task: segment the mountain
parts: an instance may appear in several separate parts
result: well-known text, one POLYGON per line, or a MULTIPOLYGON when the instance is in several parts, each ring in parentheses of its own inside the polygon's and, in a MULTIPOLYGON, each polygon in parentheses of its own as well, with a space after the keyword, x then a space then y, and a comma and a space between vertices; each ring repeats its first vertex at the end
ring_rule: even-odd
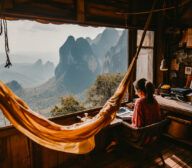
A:
POLYGON ((41 85, 37 87, 31 88, 22 89, 15 92, 18 96, 22 98, 25 102, 27 102, 31 109, 32 109, 40 113, 41 113, 42 110, 44 110, 43 115, 48 116, 50 115, 50 111, 54 106, 56 104, 60 101, 60 97, 69 94, 69 93, 66 88, 62 85, 63 86, 59 86, 58 84, 62 83, 57 81, 55 77, 53 77, 48 80, 48 81, 41 85))
POLYGON ((65 43, 61 46, 59 50, 60 60, 55 70, 55 76, 57 81, 58 78, 61 83, 71 92, 75 94, 77 94, 81 92, 89 86, 90 86, 93 81, 98 73, 100 69, 99 64, 94 54, 90 45, 87 40, 83 38, 78 38, 76 41, 73 36, 69 36, 65 43))
POLYGON ((127 51, 128 53, 127 45, 128 47, 127 41, 127 37, 128 31, 126 30, 124 30, 119 39, 119 40, 116 45, 110 48, 110 49, 106 54, 104 58, 103 68, 102 71, 103 73, 116 72, 116 73, 121 72, 125 72, 127 68, 127 51))
POLYGON ((21 90, 22 90, 22 86, 16 81, 14 80, 5 84, 14 92, 17 92, 21 90))
POLYGON ((92 40, 90 37, 86 37, 86 39, 90 45, 91 45, 93 41, 92 40))
POLYGON ((24 87, 28 87, 26 86, 32 87, 32 85, 30 84, 38 82, 34 79, 32 78, 31 80, 30 76, 27 76, 27 74, 20 73, 16 72, 11 69, 6 69, 3 67, 2 69, 1 67, 0 76, 0 80, 1 80, 6 83, 7 83, 13 80, 18 81, 19 81, 19 83, 24 87))
MULTIPOLYGON (((4 68, 6 72, 6 74, 10 73, 13 81, 13 79, 18 82, 12 84, 14 87, 11 86, 16 93, 27 102, 32 109, 37 111, 46 111, 46 114, 48 117, 50 109, 59 102, 60 97, 64 96, 68 94, 75 94, 76 96, 80 96, 92 85, 96 78, 96 76, 102 72, 123 72, 126 68, 126 64, 127 56, 126 58, 127 48, 127 30, 121 33, 115 29, 107 28, 94 39, 86 38, 80 38, 76 39, 72 36, 69 36, 67 39, 59 49, 59 62, 54 71, 54 65, 50 62, 43 64, 42 60, 38 60, 32 64, 16 64, 8 70, 4 68), (31 88, 26 88, 27 81, 29 86, 33 85, 31 88)), ((0 73, 0 80, 2 77, 0 73)))
POLYGON ((90 44, 94 54, 96 55, 99 62, 102 67, 103 63, 104 57, 110 48, 114 46, 118 42, 119 38, 119 34, 117 30, 113 28, 106 28, 103 32, 98 35, 97 36, 90 44))
POLYGON ((50 78, 54 76, 54 64, 48 61, 44 64, 43 65, 41 58, 34 63, 30 64, 31 63, 15 63, 8 69, 3 67, 5 66, 1 65, 0 66, 0 80, 4 81, 5 83, 9 82, 13 80, 17 81, 24 87, 22 88, 34 87, 39 85, 43 83, 49 79, 50 78))
MULTIPOLYGON (((101 68, 100 67, 95 55, 94 55, 91 47, 87 40, 83 38, 78 38, 76 41, 73 36, 69 36, 68 38, 60 48, 59 51, 60 60, 55 70, 55 75, 47 81, 41 85, 37 87, 30 88, 26 88, 18 91, 17 95, 23 98, 29 105, 33 110, 38 110, 47 109, 45 115, 49 115, 50 108, 54 108, 52 107, 59 102, 60 97, 69 94, 80 94, 91 85, 94 81, 101 68)), ((43 64, 41 60, 36 61, 33 65, 34 68, 39 71, 43 64)), ((43 66, 49 66, 49 62, 43 66)))

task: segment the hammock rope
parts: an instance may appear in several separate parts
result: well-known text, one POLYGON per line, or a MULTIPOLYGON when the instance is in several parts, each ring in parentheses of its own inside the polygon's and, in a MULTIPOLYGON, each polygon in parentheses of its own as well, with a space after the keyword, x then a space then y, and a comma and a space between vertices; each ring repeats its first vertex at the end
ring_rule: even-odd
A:
MULTIPOLYGON (((125 94, 128 86, 130 85, 130 79, 133 72, 134 67, 144 40, 145 35, 151 19, 153 12, 151 12, 148 17, 140 43, 139 47, 125 75, 114 94, 105 104, 98 114, 94 117, 81 123, 76 123, 69 126, 65 126, 57 124, 47 119, 35 112, 20 98, 16 95, 4 84, 0 80, 0 108, 5 116, 13 125, 17 129, 25 135, 37 143, 43 146, 51 149, 69 153, 82 154, 87 153, 94 149, 95 145, 94 137, 100 130, 112 122, 115 117, 116 113, 120 106, 121 101, 125 94)), ((152 11, 153 11, 157 0, 154 0, 152 11)))

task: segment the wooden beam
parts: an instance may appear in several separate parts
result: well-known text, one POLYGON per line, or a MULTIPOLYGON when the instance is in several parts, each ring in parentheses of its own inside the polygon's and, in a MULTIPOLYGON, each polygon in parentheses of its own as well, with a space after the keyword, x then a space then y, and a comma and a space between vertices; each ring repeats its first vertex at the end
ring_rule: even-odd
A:
POLYGON ((77 6, 76 4, 77 8, 77 21, 81 23, 84 23, 85 19, 85 1, 83 0, 77 0, 77 6))
POLYGON ((91 3, 87 5, 87 14, 93 16, 99 16, 106 17, 122 19, 124 20, 124 18, 121 14, 120 16, 117 12, 119 11, 114 7, 107 6, 109 7, 102 5, 100 5, 92 4, 91 3))

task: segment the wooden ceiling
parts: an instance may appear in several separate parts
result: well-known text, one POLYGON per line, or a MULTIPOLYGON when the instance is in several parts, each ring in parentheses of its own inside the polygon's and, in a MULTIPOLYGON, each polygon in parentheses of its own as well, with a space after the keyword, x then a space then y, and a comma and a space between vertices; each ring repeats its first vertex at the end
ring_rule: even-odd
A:
MULTIPOLYGON (((1 17, 5 17, 7 19, 24 19, 35 20, 44 23, 54 23, 58 24, 65 23, 73 23, 83 25, 103 26, 129 28, 143 28, 147 17, 153 3, 153 0, 0 0, 0 13, 1 17)), ((181 27, 188 27, 192 26, 192 0, 157 0, 157 2, 153 16, 153 19, 150 28, 154 29, 162 23, 167 26, 170 27, 176 26, 181 27), (166 10, 161 10, 163 7, 168 9, 166 10)))

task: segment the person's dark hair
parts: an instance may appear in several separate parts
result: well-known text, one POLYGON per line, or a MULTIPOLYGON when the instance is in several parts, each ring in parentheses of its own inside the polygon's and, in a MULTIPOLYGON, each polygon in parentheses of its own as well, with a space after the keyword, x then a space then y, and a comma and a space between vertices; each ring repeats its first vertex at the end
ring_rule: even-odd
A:
POLYGON ((146 95, 146 97, 147 103, 152 104, 154 101, 154 96, 153 98, 154 90, 155 90, 154 86, 151 82, 146 80, 146 79, 143 78, 137 81, 135 86, 136 90, 138 90, 143 91, 146 95))

